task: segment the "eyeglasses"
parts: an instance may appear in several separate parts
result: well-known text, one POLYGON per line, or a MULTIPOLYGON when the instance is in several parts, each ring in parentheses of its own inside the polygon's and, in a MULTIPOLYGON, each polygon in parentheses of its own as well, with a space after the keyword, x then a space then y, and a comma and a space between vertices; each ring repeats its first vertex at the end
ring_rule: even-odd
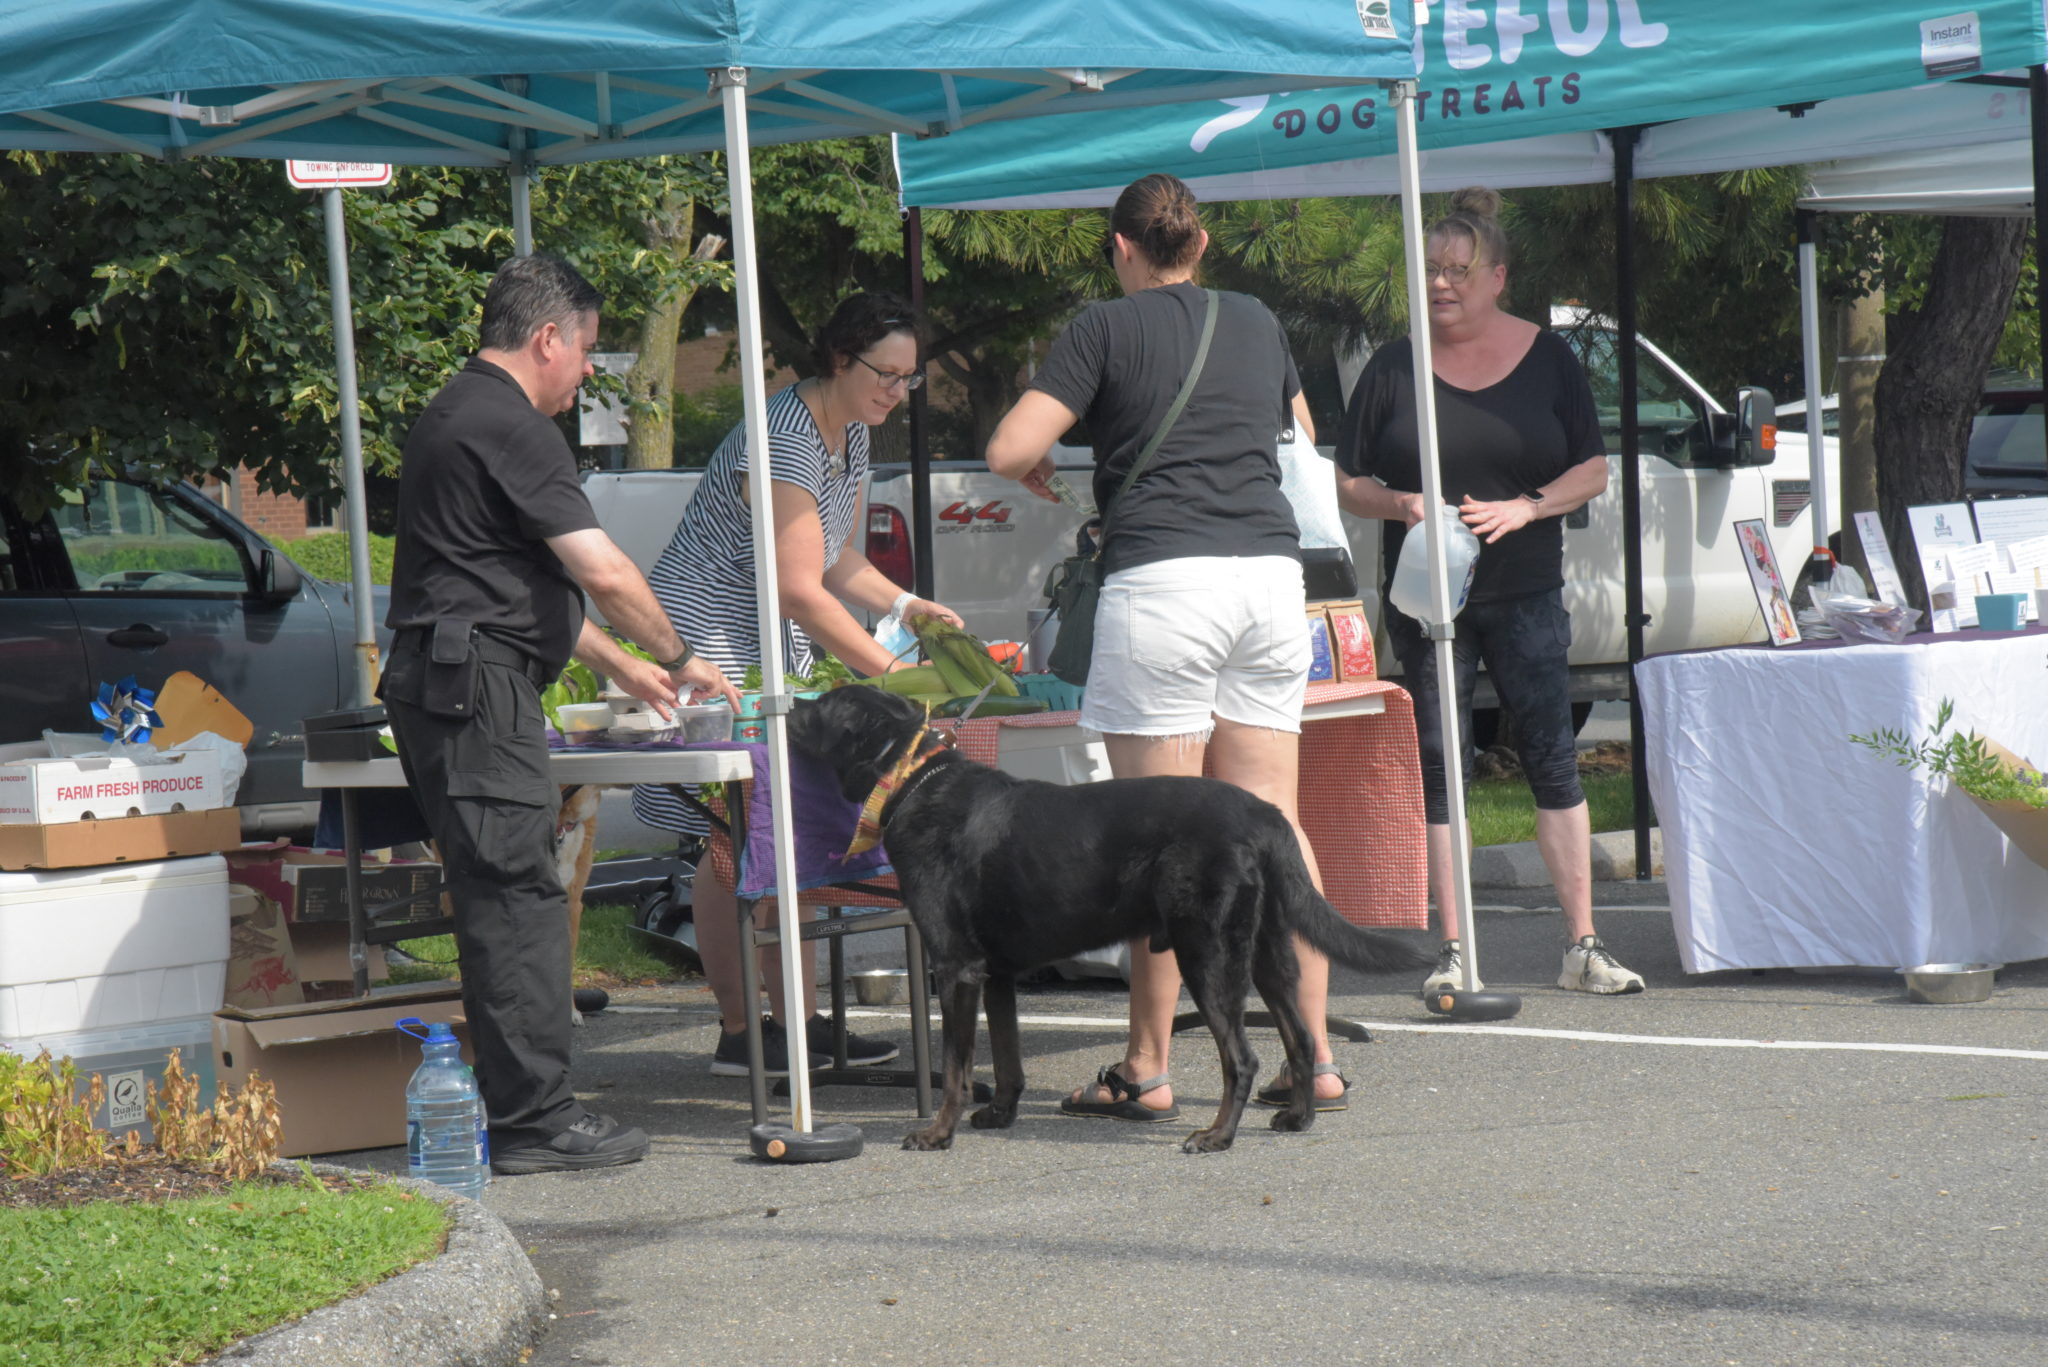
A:
POLYGON ((1440 276, 1453 286, 1461 285, 1472 271, 1479 269, 1483 263, 1476 260, 1468 264, 1448 263, 1425 263, 1425 280, 1431 280, 1440 276))
POLYGON ((922 372, 898 373, 881 369, 856 354, 853 358, 870 370, 880 379, 884 390, 900 388, 907 390, 916 390, 924 384, 925 378, 922 372))

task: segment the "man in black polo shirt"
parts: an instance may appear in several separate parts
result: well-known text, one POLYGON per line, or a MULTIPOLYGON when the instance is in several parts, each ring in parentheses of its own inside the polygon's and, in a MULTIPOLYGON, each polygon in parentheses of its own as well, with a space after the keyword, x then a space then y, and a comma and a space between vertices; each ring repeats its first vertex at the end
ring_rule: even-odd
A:
POLYGON ((633 695, 667 708, 677 702, 679 683, 739 700, 730 683, 677 636, 637 569, 601 529, 578 481, 574 455, 551 418, 572 407, 597 339, 600 294, 564 261, 533 255, 505 262, 486 291, 479 353, 437 395, 412 429, 404 450, 389 624, 395 635, 381 690, 411 788, 440 846, 454 907, 465 1007, 491 1133, 493 1171, 503 1174, 600 1167, 638 1161, 649 1147, 645 1133, 583 1109, 569 1086, 571 967, 566 898, 554 864, 554 823, 560 795, 549 779, 539 694, 573 654, 633 695), (583 614, 586 590, 615 628, 664 664, 632 657, 583 614))

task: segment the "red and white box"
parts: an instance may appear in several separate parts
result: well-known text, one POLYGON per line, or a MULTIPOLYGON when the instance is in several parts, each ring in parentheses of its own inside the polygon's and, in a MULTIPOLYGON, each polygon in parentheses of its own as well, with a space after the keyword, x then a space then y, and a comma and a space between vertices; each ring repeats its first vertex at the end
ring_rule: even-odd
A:
POLYGON ((208 750, 165 753, 158 762, 143 764, 130 759, 105 756, 23 759, 0 763, 0 824, 52 824, 224 807, 224 786, 219 755, 208 750))

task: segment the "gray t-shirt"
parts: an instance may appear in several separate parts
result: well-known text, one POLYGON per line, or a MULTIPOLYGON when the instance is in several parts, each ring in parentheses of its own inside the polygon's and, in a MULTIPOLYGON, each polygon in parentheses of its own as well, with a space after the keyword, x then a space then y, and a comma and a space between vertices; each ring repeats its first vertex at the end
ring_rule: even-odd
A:
POLYGON ((1269 310, 1249 296, 1222 291, 1209 353, 1198 385, 1171 432, 1123 500, 1116 491, 1170 407, 1194 359, 1206 306, 1202 288, 1187 283, 1158 287, 1090 306, 1058 337, 1030 387, 1052 396, 1082 418, 1095 450, 1095 505, 1112 508, 1103 562, 1107 571, 1191 556, 1300 556, 1298 529, 1281 487, 1276 438, 1293 424, 1291 400, 1301 387, 1282 328, 1269 310))

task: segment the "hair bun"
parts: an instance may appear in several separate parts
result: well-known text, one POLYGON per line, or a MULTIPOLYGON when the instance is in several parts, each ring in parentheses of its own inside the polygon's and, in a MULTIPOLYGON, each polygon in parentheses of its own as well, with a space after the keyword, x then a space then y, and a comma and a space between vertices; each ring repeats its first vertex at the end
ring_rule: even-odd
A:
POLYGON ((1476 217, 1491 219, 1497 218, 1503 202, 1500 194, 1488 186, 1468 186, 1454 192, 1451 201, 1452 212, 1471 214, 1476 217))

